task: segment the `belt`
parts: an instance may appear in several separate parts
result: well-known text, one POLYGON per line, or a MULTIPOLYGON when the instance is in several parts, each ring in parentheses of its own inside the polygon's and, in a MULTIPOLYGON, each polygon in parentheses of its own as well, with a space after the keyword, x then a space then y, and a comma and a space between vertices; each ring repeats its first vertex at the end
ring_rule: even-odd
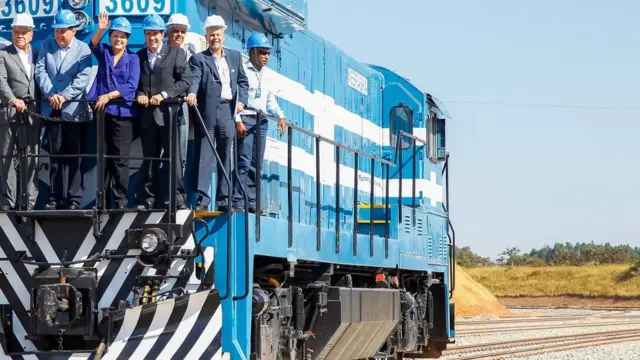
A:
POLYGON ((220 102, 220 104, 227 104, 231 103, 231 100, 221 99, 220 102))

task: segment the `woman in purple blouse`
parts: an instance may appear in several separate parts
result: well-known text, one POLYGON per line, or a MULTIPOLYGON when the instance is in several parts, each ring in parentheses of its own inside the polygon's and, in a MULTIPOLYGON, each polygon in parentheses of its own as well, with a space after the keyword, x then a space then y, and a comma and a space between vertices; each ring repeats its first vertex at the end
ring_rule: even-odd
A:
POLYGON ((99 15, 98 28, 91 40, 91 48, 98 61, 98 71, 94 82, 88 95, 89 99, 97 100, 95 106, 96 110, 105 109, 105 139, 106 145, 105 154, 112 156, 120 156, 120 158, 107 158, 105 170, 105 185, 107 189, 107 204, 110 204, 110 200, 114 200, 116 208, 123 209, 127 207, 129 176, 129 154, 133 136, 133 118, 137 116, 134 98, 140 75, 140 66, 139 57, 127 48, 128 40, 131 33, 131 26, 128 20, 123 17, 117 18, 110 23, 107 15, 105 11, 99 15), (99 43, 106 29, 109 29, 109 44, 99 43), (114 99, 125 99, 132 102, 118 102, 107 104, 114 99))

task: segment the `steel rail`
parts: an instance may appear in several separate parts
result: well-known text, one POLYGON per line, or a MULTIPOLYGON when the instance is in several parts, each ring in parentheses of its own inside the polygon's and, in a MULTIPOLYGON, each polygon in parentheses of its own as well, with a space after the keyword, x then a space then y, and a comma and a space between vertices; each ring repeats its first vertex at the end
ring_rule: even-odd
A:
POLYGON ((509 327, 497 328, 475 329, 456 330, 456 335, 481 335, 493 333, 518 332, 531 331, 554 329, 560 329, 582 327, 587 326, 591 327, 608 326, 633 325, 640 325, 640 322, 636 321, 631 321, 627 322, 618 322, 590 323, 586 323, 567 325, 546 325, 523 327, 509 327))
POLYGON ((640 332, 628 335, 623 335, 608 337, 604 339, 591 339, 574 341, 569 343, 557 344, 549 344, 537 346, 532 348, 508 350, 486 354, 488 353, 479 354, 458 358, 456 360, 496 359, 502 359, 506 356, 512 356, 531 355, 549 352, 554 352, 570 350, 608 344, 640 340, 640 332))
POLYGON ((595 337, 625 335, 640 335, 640 328, 635 330, 620 330, 567 335, 552 336, 536 338, 521 339, 497 342, 468 345, 451 347, 444 351, 444 355, 460 354, 472 352, 486 351, 519 346, 527 346, 538 345, 538 343, 552 343, 564 341, 581 340, 595 337))

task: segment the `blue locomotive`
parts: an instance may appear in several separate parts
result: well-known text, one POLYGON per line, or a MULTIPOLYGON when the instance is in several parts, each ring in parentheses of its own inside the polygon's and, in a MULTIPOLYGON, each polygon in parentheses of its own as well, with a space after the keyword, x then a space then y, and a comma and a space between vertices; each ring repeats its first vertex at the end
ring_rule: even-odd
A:
MULTIPOLYGON (((142 19, 153 12, 166 19, 175 12, 185 14, 190 23, 189 41, 200 51, 208 48, 201 28, 207 15, 223 15, 228 25, 225 47, 242 50, 250 32, 265 32, 274 48, 269 66, 279 89, 278 100, 289 122, 285 136, 277 136, 275 125, 270 125, 258 191, 258 206, 264 214, 162 209, 140 210, 111 210, 104 207, 103 148, 94 144, 85 151, 96 156, 87 167, 86 194, 92 194, 80 210, 18 210, 0 213, 0 268, 1 358, 148 359, 346 359, 437 358, 454 339, 455 237, 448 213, 448 161, 445 131, 449 115, 441 103, 397 73, 378 65, 363 64, 304 27, 308 18, 307 0, 61 0, 0 0, 0 38, 10 39, 10 21, 18 13, 28 11, 37 21, 33 47, 51 35, 51 19, 59 9, 71 9, 80 23, 76 38, 89 42, 99 11, 128 17, 134 31, 129 43, 133 51, 143 46, 142 19)), ((95 116, 95 135, 100 140, 102 116, 95 116)), ((41 195, 46 198, 47 176, 40 176, 41 195)), ((135 188, 137 168, 133 163, 131 188, 135 188)), ((234 181, 233 174, 211 174, 230 181, 234 181)), ((48 171, 46 156, 42 158, 41 172, 48 171)), ((41 154, 48 153, 45 140, 41 154)))

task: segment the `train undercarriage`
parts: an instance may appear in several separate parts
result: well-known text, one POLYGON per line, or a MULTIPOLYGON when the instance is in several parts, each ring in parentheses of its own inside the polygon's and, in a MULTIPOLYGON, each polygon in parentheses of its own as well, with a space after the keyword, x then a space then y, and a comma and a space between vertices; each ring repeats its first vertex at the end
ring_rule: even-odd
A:
POLYGON ((256 257, 253 290, 252 345, 252 358, 261 360, 370 359, 439 358, 448 341, 446 330, 446 312, 442 305, 448 293, 443 274, 390 269, 380 269, 319 263, 298 263, 294 265, 280 259, 256 257))

